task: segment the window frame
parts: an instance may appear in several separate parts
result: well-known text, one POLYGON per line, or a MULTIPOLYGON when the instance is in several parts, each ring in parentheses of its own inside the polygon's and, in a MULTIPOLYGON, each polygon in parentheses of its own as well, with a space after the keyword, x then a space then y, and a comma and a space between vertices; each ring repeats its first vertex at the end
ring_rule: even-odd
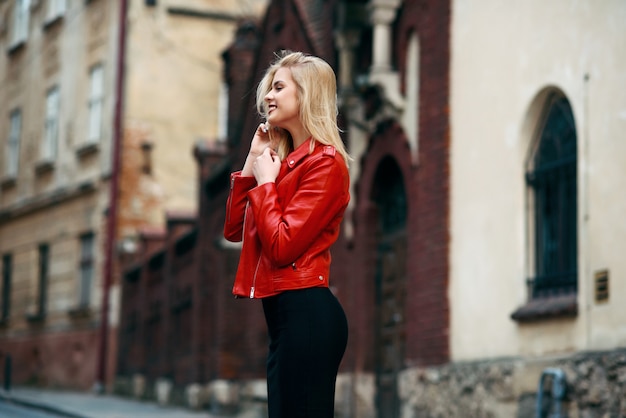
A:
POLYGON ((91 304, 91 293, 94 281, 95 273, 95 234, 92 232, 88 232, 81 235, 79 239, 80 247, 79 272, 79 284, 78 305, 79 309, 87 309, 91 304))
POLYGON ((5 171, 4 175, 8 178, 16 178, 19 170, 20 162, 20 146, 22 131, 22 114, 21 109, 18 108, 11 111, 9 118, 9 134, 5 150, 5 171))
POLYGON ((11 35, 11 40, 10 44, 12 48, 27 42, 29 34, 30 12, 30 0, 16 0, 14 4, 11 35))
POLYGON ((41 154, 42 160, 47 161, 54 161, 58 155, 59 135, 60 100, 60 90, 58 85, 55 85, 48 90, 46 97, 46 110, 44 124, 44 133, 41 154))
POLYGON ((89 74, 89 87, 90 85, 88 104, 88 122, 87 143, 97 143, 101 141, 103 133, 104 99, 104 67, 102 63, 98 63, 91 67, 89 74))
POLYGON ((533 276, 530 280, 532 299, 563 294, 578 293, 578 262, 577 245, 578 241, 577 162, 577 134, 571 105, 565 97, 559 94, 553 94, 548 97, 543 119, 529 168, 526 174, 526 183, 532 196, 532 220, 531 225, 533 233, 532 246, 534 261, 533 276))

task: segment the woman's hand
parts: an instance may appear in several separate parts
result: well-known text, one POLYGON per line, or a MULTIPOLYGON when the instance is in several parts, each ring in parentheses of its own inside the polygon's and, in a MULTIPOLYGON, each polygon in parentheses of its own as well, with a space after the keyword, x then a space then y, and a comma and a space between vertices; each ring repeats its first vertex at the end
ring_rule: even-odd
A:
POLYGON ((257 157, 261 156, 266 149, 271 148, 272 144, 270 139, 269 132, 270 127, 268 123, 261 123, 258 127, 252 139, 249 152, 246 161, 242 170, 242 176, 253 176, 252 167, 257 157))
POLYGON ((263 153, 257 157, 253 164, 252 170, 259 186, 266 183, 275 182, 280 170, 281 162, 277 153, 269 147, 266 147, 263 153))

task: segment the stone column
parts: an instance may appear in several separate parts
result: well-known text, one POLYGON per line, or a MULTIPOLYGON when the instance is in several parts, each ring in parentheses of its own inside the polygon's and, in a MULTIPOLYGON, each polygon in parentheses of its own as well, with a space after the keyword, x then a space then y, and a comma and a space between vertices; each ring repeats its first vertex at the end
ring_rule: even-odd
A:
POLYGON ((384 73, 391 71, 391 40, 391 25, 395 18, 397 10, 401 4, 401 0, 371 0, 368 5, 368 10, 370 14, 370 19, 373 26, 373 59, 371 71, 373 73, 383 72, 384 73))

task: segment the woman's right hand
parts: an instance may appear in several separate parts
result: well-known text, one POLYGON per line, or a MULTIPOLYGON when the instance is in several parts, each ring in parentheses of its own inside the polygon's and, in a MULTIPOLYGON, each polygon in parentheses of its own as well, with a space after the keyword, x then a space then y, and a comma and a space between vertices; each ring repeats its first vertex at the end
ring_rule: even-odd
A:
POLYGON ((269 123, 261 123, 257 128, 252 140, 249 152, 251 154, 255 157, 262 155, 266 148, 271 145, 269 134, 269 123))
POLYGON ((252 139, 249 152, 241 174, 243 176, 253 176, 252 168, 256 158, 262 155, 265 149, 272 146, 269 133, 270 128, 268 123, 264 122, 264 123, 259 124, 252 139))

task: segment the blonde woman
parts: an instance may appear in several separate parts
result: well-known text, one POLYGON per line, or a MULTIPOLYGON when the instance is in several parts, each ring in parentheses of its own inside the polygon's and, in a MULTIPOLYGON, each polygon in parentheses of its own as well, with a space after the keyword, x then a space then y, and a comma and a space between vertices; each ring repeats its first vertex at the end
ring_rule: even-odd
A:
POLYGON ((252 139, 249 152, 242 170, 232 174, 224 230, 225 238, 243 244, 233 290, 236 297, 261 298, 270 340, 267 367, 269 418, 332 418, 334 414, 334 395, 337 372, 346 347, 348 330, 344 310, 329 289, 330 247, 337 239, 344 212, 349 200, 349 177, 347 165, 350 158, 341 140, 337 126, 336 81, 332 68, 322 59, 297 52, 283 52, 267 70, 257 89, 257 109, 266 122, 259 125, 252 139))

